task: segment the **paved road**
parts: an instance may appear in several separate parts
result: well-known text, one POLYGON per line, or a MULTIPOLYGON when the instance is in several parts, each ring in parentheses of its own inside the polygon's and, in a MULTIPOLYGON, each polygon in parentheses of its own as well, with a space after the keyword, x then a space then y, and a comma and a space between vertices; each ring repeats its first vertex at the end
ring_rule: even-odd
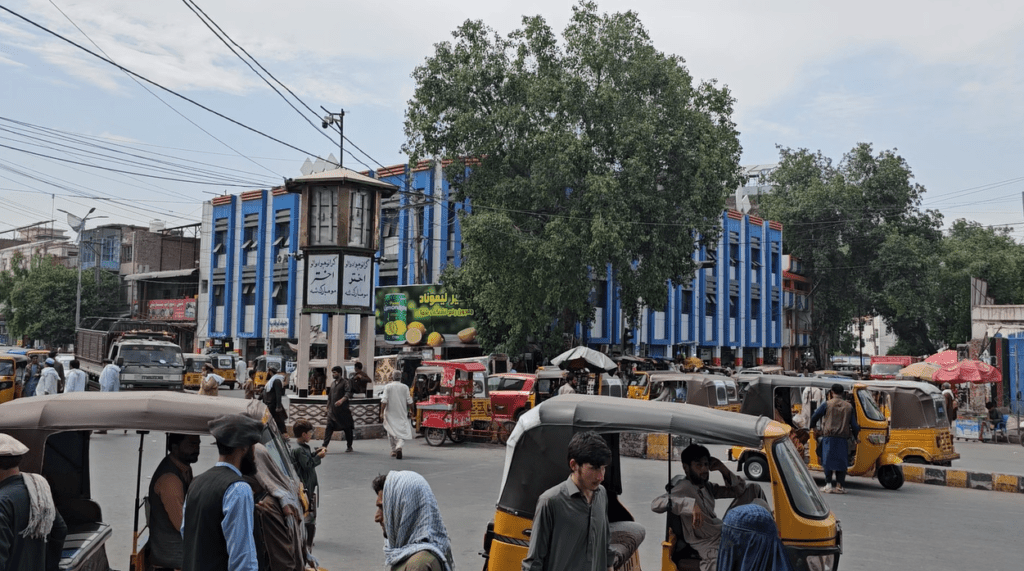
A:
MULTIPOLYGON (((826 496, 844 529, 845 547, 841 570, 913 569, 954 570, 981 567, 987 571, 1020 570, 1018 537, 1024 517, 1024 495, 954 489, 910 484, 895 492, 883 489, 876 481, 854 478, 848 480, 849 496, 826 496)), ((463 570, 480 568, 483 531, 493 514, 504 458, 504 449, 493 444, 469 443, 432 448, 419 439, 407 444, 405 459, 400 461, 389 458, 386 440, 356 441, 354 454, 344 453, 341 446, 330 452, 319 470, 323 495, 315 551, 329 570, 378 568, 383 562, 381 529, 372 521, 375 497, 369 483, 375 475, 395 469, 417 470, 427 478, 436 493, 452 540, 457 566, 463 570)), ((114 568, 125 569, 130 546, 130 522, 139 436, 114 432, 92 438, 93 493, 103 504, 105 520, 126 523, 116 529, 107 551, 114 568)), ((623 459, 624 503, 648 530, 648 537, 641 549, 641 563, 650 571, 657 568, 665 520, 649 511, 649 502, 664 486, 668 463, 648 460, 623 459)), ((146 435, 142 489, 148 488, 148 476, 159 460, 163 434, 146 435)), ((197 474, 216 462, 216 447, 205 437, 197 474)), ((724 458, 724 447, 713 450, 724 458)))
POLYGON ((961 455, 960 459, 953 461, 952 468, 1010 474, 1024 475, 1024 446, 1014 443, 1002 443, 996 444, 971 441, 957 440, 954 444, 956 451, 961 455))

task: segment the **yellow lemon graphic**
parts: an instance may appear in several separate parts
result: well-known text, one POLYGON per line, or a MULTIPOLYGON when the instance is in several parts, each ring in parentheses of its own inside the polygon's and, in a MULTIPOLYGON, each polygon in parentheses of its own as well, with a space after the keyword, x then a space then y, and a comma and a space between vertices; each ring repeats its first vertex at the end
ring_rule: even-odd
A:
POLYGON ((423 338, 423 332, 419 328, 411 327, 412 323, 406 333, 406 341, 411 345, 418 345, 422 342, 423 338))
POLYGON ((427 344, 432 347, 439 347, 444 341, 443 335, 437 332, 433 332, 428 336, 427 340, 427 344))

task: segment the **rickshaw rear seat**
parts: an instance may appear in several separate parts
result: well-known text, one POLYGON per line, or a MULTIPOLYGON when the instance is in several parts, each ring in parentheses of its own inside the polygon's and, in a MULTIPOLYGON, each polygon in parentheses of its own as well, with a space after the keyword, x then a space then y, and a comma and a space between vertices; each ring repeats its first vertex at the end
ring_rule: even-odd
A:
POLYGON ((85 498, 75 498, 73 499, 63 499, 58 506, 58 510, 69 526, 98 523, 102 522, 102 512, 98 503, 91 499, 85 498))
POLYGON ((617 554, 618 558, 621 563, 617 569, 624 569, 632 556, 636 552, 646 536, 646 531, 644 527, 637 523, 629 521, 609 522, 609 530, 610 534, 609 549, 617 554))

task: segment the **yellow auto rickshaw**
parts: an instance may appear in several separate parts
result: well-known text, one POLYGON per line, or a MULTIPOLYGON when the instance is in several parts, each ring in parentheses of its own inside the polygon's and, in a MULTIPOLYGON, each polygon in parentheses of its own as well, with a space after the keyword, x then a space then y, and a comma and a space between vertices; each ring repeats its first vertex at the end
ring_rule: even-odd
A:
MULTIPOLYGON (((837 569, 843 545, 839 523, 826 503, 789 438, 789 427, 765 417, 755 417, 684 404, 664 402, 643 402, 633 399, 615 399, 586 395, 562 395, 549 399, 523 415, 507 441, 508 449, 493 521, 487 527, 484 540, 485 571, 518 571, 528 551, 534 514, 539 496, 550 488, 566 480, 570 472, 566 457, 569 441, 575 432, 594 430, 607 439, 612 451, 612 460, 606 471, 603 485, 608 494, 608 515, 612 534, 626 522, 635 528, 634 518, 621 501, 623 490, 619 452, 620 433, 661 433, 711 444, 735 444, 764 450, 771 485, 771 506, 782 539, 795 569, 837 569)), ((678 539, 672 532, 668 514, 660 561, 647 564, 665 571, 677 571, 681 566, 672 559, 678 539)), ((637 546, 624 547, 624 562, 618 569, 639 571, 641 567, 637 546)), ((661 533, 648 529, 646 538, 658 537, 661 533)), ((646 501, 640 509, 649 509, 646 501)), ((682 563, 699 563, 688 559, 682 563)))
MULTIPOLYGON (((114 535, 132 529, 132 551, 127 565, 114 567, 143 570, 148 568, 148 534, 142 485, 165 454, 164 446, 159 446, 146 457, 144 450, 151 431, 208 436, 210 421, 224 414, 243 414, 262 422, 261 442, 294 487, 291 491, 306 508, 309 503, 290 459, 289 450, 265 406, 257 401, 219 397, 196 399, 193 395, 171 392, 85 392, 37 397, 0 405, 0 431, 16 438, 29 448, 20 465, 22 471, 40 474, 49 482, 57 509, 69 526, 60 567, 64 571, 88 571, 108 568, 107 543, 114 535), (136 472, 135 504, 126 517, 110 519, 111 515, 125 513, 124 506, 100 505, 91 490, 90 441, 95 430, 123 430, 134 431, 138 438, 122 440, 124 473, 136 472)), ((301 519, 284 518, 295 534, 301 538, 301 519)), ((132 495, 118 496, 127 505, 132 495)), ((312 561, 304 557, 307 567, 312 567, 312 561)))
MULTIPOLYGON (((888 420, 876 404, 872 394, 864 383, 833 378, 795 377, 776 375, 765 375, 758 377, 745 377, 748 382, 741 409, 741 414, 774 418, 794 428, 809 429, 803 455, 810 470, 822 471, 817 438, 813 427, 801 427, 793 417, 791 400, 796 392, 792 389, 816 388, 829 392, 833 384, 840 384, 854 408, 860 428, 859 441, 851 441, 848 474, 852 476, 877 477, 882 486, 891 490, 899 489, 905 483, 899 456, 887 450, 890 434, 888 420)), ((734 446, 729 453, 729 458, 738 462, 738 466, 750 480, 763 480, 767 475, 768 460, 762 450, 734 446)))
POLYGON ((953 460, 961 458, 955 449, 945 409, 945 400, 940 390, 930 383, 915 381, 867 381, 867 390, 881 396, 879 405, 890 421, 890 438, 885 451, 897 455, 903 462, 949 466, 953 460))
POLYGON ((264 387, 269 379, 268 372, 268 366, 274 366, 278 372, 285 376, 286 381, 288 378, 288 374, 285 369, 286 362, 284 357, 280 355, 263 355, 256 358, 254 366, 256 372, 254 382, 257 399, 261 397, 264 387))
POLYGON ((214 370, 214 374, 221 376, 224 380, 224 384, 230 389, 235 389, 244 379, 240 380, 236 378, 235 366, 239 357, 232 354, 208 354, 209 361, 214 370))
POLYGON ((15 399, 21 377, 20 373, 23 373, 27 359, 20 355, 0 354, 0 403, 7 402, 15 399))
POLYGON ((186 364, 190 358, 192 363, 191 367, 187 367, 183 382, 183 388, 187 390, 194 390, 198 391, 201 387, 203 376, 203 367, 210 360, 210 355, 189 353, 182 356, 186 360, 186 364))

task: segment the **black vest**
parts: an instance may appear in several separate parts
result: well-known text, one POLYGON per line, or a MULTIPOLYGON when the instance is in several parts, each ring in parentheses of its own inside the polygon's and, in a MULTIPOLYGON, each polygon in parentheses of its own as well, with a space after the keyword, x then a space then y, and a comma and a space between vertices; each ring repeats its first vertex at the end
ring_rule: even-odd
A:
POLYGON ((229 561, 226 541, 221 525, 223 518, 223 495, 233 483, 244 480, 230 468, 223 466, 216 466, 194 479, 187 493, 184 521, 182 571, 223 571, 228 569, 229 561))
POLYGON ((155 486, 159 478, 166 474, 172 474, 180 480, 186 495, 189 487, 182 473, 169 456, 165 456, 158 466, 153 475, 149 488, 150 517, 149 521, 150 533, 149 547, 150 557, 155 566, 176 569, 180 568, 182 564, 182 538, 179 530, 174 528, 165 509, 162 501, 155 492, 155 486))

